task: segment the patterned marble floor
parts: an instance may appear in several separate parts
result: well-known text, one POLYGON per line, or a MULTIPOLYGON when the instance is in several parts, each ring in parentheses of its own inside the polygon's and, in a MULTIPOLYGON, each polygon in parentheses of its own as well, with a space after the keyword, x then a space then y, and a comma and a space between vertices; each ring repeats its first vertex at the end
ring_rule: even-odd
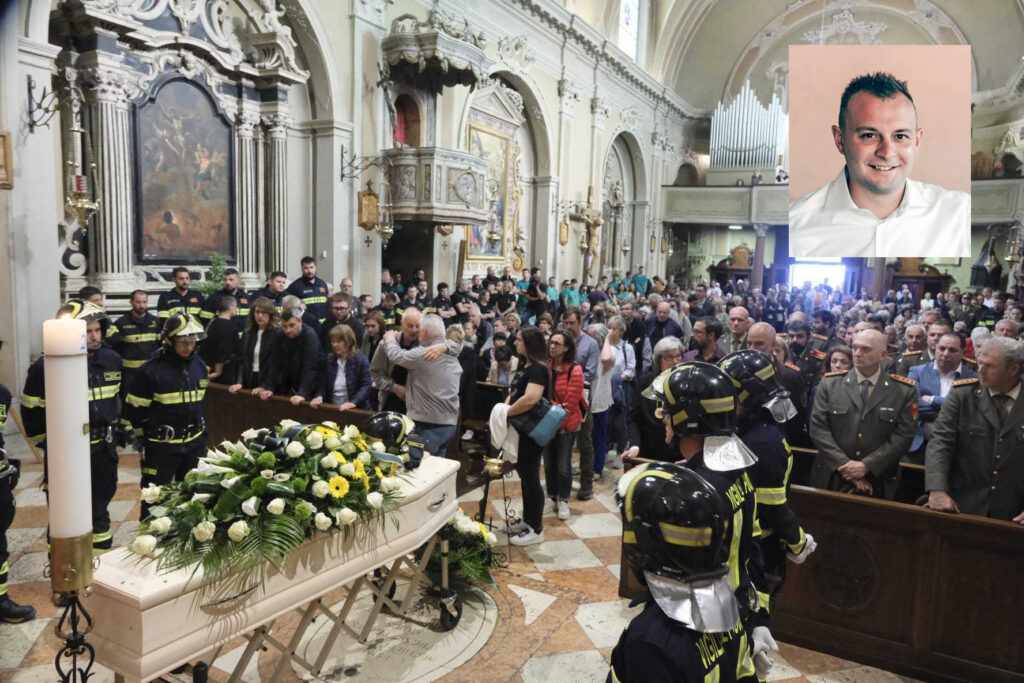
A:
MULTIPOLYGON (((603 481, 597 484, 595 498, 585 502, 571 501, 572 518, 562 523, 550 512, 544 519, 545 544, 508 551, 503 526, 503 497, 509 497, 512 508, 521 509, 520 485, 514 475, 502 485, 494 483, 487 517, 494 519, 500 545, 511 561, 494 574, 498 585, 481 587, 497 609, 489 639, 465 662, 439 679, 446 681, 503 681, 547 683, 551 681, 604 681, 610 654, 622 630, 640 608, 631 609, 617 594, 620 554, 620 524, 612 494, 617 472, 607 470, 603 481)), ((0 624, 0 680, 24 683, 54 680, 53 657, 59 647, 51 626, 56 612, 50 601, 49 582, 42 578, 46 559, 45 531, 47 516, 44 496, 39 489, 42 465, 36 464, 22 438, 16 435, 7 439, 9 453, 27 463, 16 494, 18 512, 7 538, 11 548, 10 595, 19 602, 33 604, 40 618, 21 625, 0 624)), ((912 680, 852 662, 782 643, 769 680, 857 683, 912 680)), ((120 461, 118 490, 111 507, 115 545, 122 545, 132 536, 139 513, 139 457, 125 454, 120 461)), ((244 648, 239 638, 224 648, 210 672, 210 680, 225 681, 244 648)), ((246 669, 243 680, 256 682, 270 677, 275 663, 271 653, 263 653, 246 669)), ((483 490, 477 489, 462 497, 462 507, 469 515, 478 513, 483 490)), ((280 618, 274 628, 279 638, 287 638, 295 627, 299 616, 280 618)), ((371 677, 339 672, 329 679, 378 680, 371 677)), ((346 593, 342 587, 327 595, 328 606, 341 601, 346 593)), ((93 681, 100 683, 113 680, 112 674, 101 667, 93 681)), ((289 670, 286 680, 303 680, 301 675, 289 670)))

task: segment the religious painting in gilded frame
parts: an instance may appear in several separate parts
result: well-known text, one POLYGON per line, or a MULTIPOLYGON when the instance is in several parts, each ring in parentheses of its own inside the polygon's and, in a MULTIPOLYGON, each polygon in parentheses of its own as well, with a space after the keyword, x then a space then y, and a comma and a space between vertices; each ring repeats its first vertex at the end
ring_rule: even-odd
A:
POLYGON ((515 194, 514 155, 515 145, 509 135, 470 120, 467 130, 467 147, 470 152, 483 158, 488 162, 484 187, 484 200, 488 210, 487 222, 481 225, 465 225, 465 261, 500 262, 505 261, 510 237, 509 225, 518 212, 514 210, 515 194))
POLYGON ((234 204, 235 189, 233 127, 208 89, 194 81, 169 74, 156 81, 146 97, 134 106, 133 117, 136 154, 136 248, 139 261, 153 263, 204 263, 213 252, 225 255, 230 262, 235 258, 234 204))

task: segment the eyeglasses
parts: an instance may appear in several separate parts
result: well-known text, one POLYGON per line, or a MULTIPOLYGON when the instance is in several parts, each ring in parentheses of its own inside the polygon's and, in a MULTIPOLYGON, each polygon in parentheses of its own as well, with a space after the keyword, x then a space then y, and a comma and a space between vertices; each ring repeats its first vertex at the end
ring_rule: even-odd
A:
POLYGON ((548 343, 549 346, 563 346, 565 345, 561 342, 550 340, 548 343))
POLYGON ((677 360, 682 358, 683 354, 677 351, 676 352, 664 353, 661 355, 661 359, 666 360, 677 360))

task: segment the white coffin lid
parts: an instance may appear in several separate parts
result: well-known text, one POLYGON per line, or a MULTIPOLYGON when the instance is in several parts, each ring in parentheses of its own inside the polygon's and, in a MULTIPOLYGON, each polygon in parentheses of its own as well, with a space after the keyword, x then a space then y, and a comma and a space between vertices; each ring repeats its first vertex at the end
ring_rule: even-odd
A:
MULTIPOLYGON (((192 567, 165 573, 157 573, 155 562, 147 561, 139 562, 140 558, 126 548, 121 548, 102 556, 99 569, 94 574, 94 591, 105 594, 107 599, 126 603, 139 612, 143 612, 195 590, 205 583, 201 567, 193 573, 192 567)), ((446 479, 450 478, 459 468, 458 461, 426 456, 422 461, 420 467, 406 474, 400 490, 403 495, 396 509, 400 510, 433 491, 446 479)), ((447 517, 454 513, 453 501, 446 501, 445 509, 451 509, 447 517)), ((380 524, 379 520, 373 520, 362 524, 380 524)), ((326 537, 319 533, 317 539, 326 537)))

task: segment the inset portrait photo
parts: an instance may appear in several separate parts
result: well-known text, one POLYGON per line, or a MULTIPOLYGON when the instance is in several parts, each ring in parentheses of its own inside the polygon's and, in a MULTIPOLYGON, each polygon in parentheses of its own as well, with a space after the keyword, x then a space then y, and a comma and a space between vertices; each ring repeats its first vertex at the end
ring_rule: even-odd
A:
POLYGON ((790 46, 789 51, 789 139, 790 143, 789 228, 790 257, 970 257, 971 52, 969 46, 790 46))

